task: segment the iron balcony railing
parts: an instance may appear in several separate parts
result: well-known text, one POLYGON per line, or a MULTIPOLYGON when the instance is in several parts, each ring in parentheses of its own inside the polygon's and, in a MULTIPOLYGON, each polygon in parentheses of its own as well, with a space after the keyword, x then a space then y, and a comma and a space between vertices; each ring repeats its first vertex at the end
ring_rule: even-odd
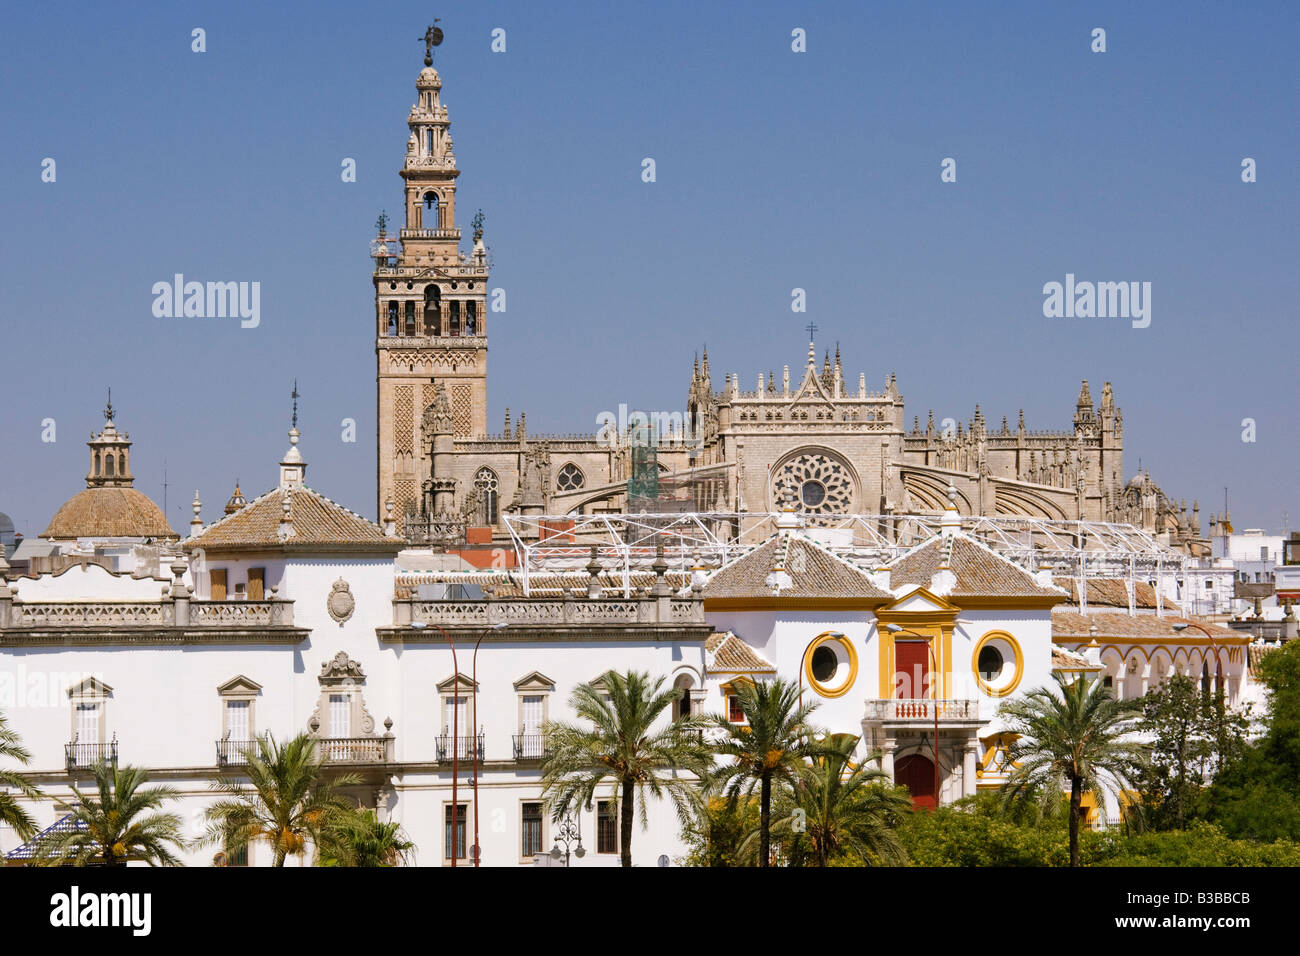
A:
POLYGON ((66 768, 70 771, 78 769, 87 769, 102 761, 116 768, 118 759, 118 745, 116 740, 108 743, 86 743, 74 741, 65 745, 65 754, 66 768))
POLYGON ((257 744, 256 740, 243 740, 221 739, 216 741, 217 762, 219 767, 236 766, 244 766, 248 763, 246 752, 251 750, 256 752, 257 744))
POLYGON ((513 737, 514 756, 516 760, 541 759, 549 755, 549 744, 548 739, 545 735, 537 734, 520 734, 513 737))
POLYGON ((436 750, 438 762, 448 761, 452 760, 452 741, 455 740, 455 755, 457 760, 471 760, 476 753, 478 760, 483 761, 485 750, 485 735, 481 733, 475 736, 462 736, 454 738, 449 735, 443 735, 436 738, 436 750))

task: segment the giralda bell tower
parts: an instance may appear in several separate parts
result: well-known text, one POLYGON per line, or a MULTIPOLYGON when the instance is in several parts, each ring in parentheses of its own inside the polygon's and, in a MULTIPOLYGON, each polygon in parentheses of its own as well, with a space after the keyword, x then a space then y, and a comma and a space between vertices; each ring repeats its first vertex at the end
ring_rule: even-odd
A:
POLYGON ((377 327, 378 511, 382 521, 390 497, 399 529, 405 516, 421 511, 425 481, 430 477, 429 428, 421 425, 432 417, 445 388, 444 413, 449 407, 454 437, 459 440, 486 435, 486 291, 489 275, 479 219, 475 218, 472 250, 467 258, 460 250, 461 233, 456 220, 456 163, 447 108, 441 101, 442 80, 432 65, 432 48, 442 41, 442 31, 432 27, 426 34, 425 68, 417 75, 417 99, 408 116, 409 136, 401 176, 405 183, 404 224, 396 237, 390 236, 381 216, 378 238, 372 246, 377 327))

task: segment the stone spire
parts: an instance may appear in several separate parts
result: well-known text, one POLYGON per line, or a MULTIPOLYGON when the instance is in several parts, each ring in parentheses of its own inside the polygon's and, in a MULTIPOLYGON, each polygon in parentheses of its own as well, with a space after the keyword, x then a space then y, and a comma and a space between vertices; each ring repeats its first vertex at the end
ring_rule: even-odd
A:
POLYGON ((190 523, 190 529, 191 537, 196 537, 203 531, 203 523, 201 517, 202 504, 200 498, 198 489, 196 489, 192 505, 193 512, 193 516, 190 523))

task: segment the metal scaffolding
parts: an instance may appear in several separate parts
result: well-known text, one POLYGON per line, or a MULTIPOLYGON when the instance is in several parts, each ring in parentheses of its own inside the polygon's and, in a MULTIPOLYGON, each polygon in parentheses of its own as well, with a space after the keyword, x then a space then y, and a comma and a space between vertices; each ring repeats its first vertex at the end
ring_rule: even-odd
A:
MULTIPOLYGON (((750 551, 778 531, 778 525, 798 524, 800 532, 861 568, 872 570, 940 534, 941 514, 889 514, 810 515, 779 513, 686 512, 666 514, 607 513, 533 516, 508 514, 501 517, 513 543, 525 593, 530 573, 581 570, 591 559, 593 546, 599 562, 609 570, 621 569, 625 594, 631 593, 630 572, 653 564, 660 548, 671 569, 716 568, 750 551)), ((1183 573, 1188 557, 1132 525, 1082 520, 1055 520, 1018 516, 962 516, 961 531, 1032 573, 1050 567, 1058 577, 1123 579, 1131 586, 1138 581, 1154 583, 1161 592, 1167 578, 1183 573)))

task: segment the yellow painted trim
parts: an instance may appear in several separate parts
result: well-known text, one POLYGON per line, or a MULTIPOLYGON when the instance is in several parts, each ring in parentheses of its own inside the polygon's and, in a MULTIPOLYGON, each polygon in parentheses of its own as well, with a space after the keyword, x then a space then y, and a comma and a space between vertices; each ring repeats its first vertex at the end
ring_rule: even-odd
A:
POLYGON ((855 684, 859 667, 857 652, 850 639, 835 632, 827 631, 819 635, 809 644, 804 653, 803 667, 805 678, 810 688, 823 698, 834 699, 845 695, 855 684), (842 686, 836 690, 827 689, 814 678, 811 667, 813 653, 820 645, 833 641, 845 648, 849 659, 850 669, 848 677, 842 686))
POLYGON ((1023 652, 1017 640, 1008 631, 995 629, 987 632, 978 639, 972 653, 971 666, 977 685, 983 693, 994 698, 1003 698, 1014 692, 1023 678, 1025 669, 1023 652), (1007 687, 1000 690, 994 688, 982 679, 978 669, 978 660, 982 647, 994 638, 1000 638, 1011 646, 1015 659, 1015 675, 1007 687))
POLYGON ((952 615, 946 614, 932 622, 918 621, 917 616, 904 613, 891 619, 887 617, 878 619, 877 638, 879 645, 879 699, 893 699, 896 689, 894 685, 896 664, 895 649, 895 634, 885 627, 884 623, 898 623, 911 632, 910 639, 920 639, 929 642, 934 653, 934 667, 942 676, 941 686, 943 699, 950 699, 951 668, 947 665, 951 657, 951 640, 955 611, 952 615))

